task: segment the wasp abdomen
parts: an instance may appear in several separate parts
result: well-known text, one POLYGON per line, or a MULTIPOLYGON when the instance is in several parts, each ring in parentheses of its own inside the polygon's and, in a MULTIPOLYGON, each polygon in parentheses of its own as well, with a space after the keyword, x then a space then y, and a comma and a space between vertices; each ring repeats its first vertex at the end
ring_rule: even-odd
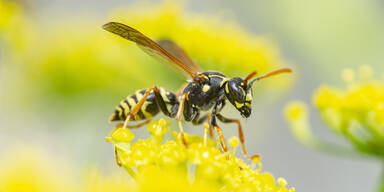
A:
MULTIPOLYGON (((132 109, 143 97, 147 89, 143 89, 135 92, 134 94, 130 95, 120 102, 120 103, 115 109, 114 113, 110 116, 110 121, 124 121, 127 117, 129 113, 132 109)), ((136 115, 132 120, 134 121, 141 120, 150 119, 159 113, 160 110, 157 104, 155 97, 155 94, 152 90, 149 94, 144 103, 136 115)), ((172 105, 176 103, 176 98, 175 94, 160 87, 159 90, 161 96, 167 105, 172 105)))

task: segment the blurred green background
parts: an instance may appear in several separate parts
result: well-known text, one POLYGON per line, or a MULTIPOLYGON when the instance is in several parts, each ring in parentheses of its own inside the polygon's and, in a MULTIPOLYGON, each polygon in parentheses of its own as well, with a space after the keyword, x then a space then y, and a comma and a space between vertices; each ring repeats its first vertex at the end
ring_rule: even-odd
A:
MULTIPOLYGON (((114 126, 106 121, 119 101, 138 89, 156 85, 175 91, 185 81, 183 77, 146 55, 132 43, 114 36, 102 30, 101 25, 110 21, 119 21, 135 27, 152 38, 170 38, 180 43, 195 60, 205 69, 221 71, 230 76, 245 76, 254 69, 262 73, 284 66, 293 67, 293 75, 279 77, 261 82, 254 89, 256 98, 253 104, 253 113, 248 120, 243 120, 246 136, 246 144, 250 153, 262 153, 263 169, 271 172, 277 177, 282 176, 299 191, 374 191, 379 165, 372 161, 351 160, 327 156, 304 148, 295 142, 282 118, 282 109, 287 100, 298 99, 310 102, 313 91, 320 83, 342 85, 339 74, 342 69, 367 64, 371 65, 377 74, 383 74, 384 44, 383 2, 371 0, 278 1, 274 0, 238 1, 220 0, 168 1, 92 1, 28 0, 8 1, 0 0, 0 99, 0 149, 4 157, 13 147, 36 146, 61 159, 72 162, 76 170, 93 163, 107 170, 117 169, 113 162, 112 147, 103 139, 114 126)), ((323 125, 319 119, 314 118, 314 132, 322 137, 341 143, 323 125)), ((238 134, 233 126, 223 125, 226 137, 238 134)), ((237 111, 228 104, 223 113, 241 118, 237 111)), ((187 132, 201 134, 202 127, 193 127, 187 123, 187 132)), ((138 138, 147 136, 145 129, 134 130, 138 138)))

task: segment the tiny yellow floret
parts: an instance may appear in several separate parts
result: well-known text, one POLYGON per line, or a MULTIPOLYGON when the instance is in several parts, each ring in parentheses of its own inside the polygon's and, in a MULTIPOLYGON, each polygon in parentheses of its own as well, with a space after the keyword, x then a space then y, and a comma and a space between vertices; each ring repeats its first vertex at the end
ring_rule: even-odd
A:
POLYGON ((229 144, 232 148, 236 148, 239 144, 239 140, 238 137, 234 136, 230 138, 228 142, 229 144))
POLYGON ((109 139, 107 136, 107 141, 110 141, 112 139, 116 141, 117 142, 131 142, 134 138, 135 137, 133 133, 127 128, 122 128, 122 126, 121 126, 112 131, 110 135, 111 135, 109 139))
POLYGON ((288 184, 286 180, 285 179, 280 177, 280 179, 279 177, 277 181, 279 185, 279 186, 284 187, 288 184))
POLYGON ((298 101, 293 101, 295 102, 291 102, 285 109, 285 113, 284 111, 285 117, 288 121, 295 121, 299 119, 301 119, 306 116, 308 112, 307 111, 307 107, 305 103, 298 101))
POLYGON ((168 130, 167 126, 168 127, 170 123, 170 121, 167 121, 163 119, 158 120, 160 121, 152 121, 152 122, 148 124, 147 128, 150 134, 157 137, 163 137, 166 132, 167 134, 168 130))
POLYGON ((355 78, 355 74, 353 70, 348 68, 349 69, 344 69, 341 74, 342 78, 344 81, 344 82, 348 83, 352 83, 353 82, 355 78))

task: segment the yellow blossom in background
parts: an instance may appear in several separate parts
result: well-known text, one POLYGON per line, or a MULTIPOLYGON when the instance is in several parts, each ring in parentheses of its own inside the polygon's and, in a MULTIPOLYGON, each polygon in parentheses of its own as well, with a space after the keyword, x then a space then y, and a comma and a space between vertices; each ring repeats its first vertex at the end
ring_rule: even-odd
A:
POLYGON ((4 153, 0 159, 0 192, 19 192, 23 191, 34 192, 50 192, 55 191, 59 192, 63 191, 73 191, 75 186, 70 181, 69 173, 65 172, 65 164, 59 164, 59 162, 49 158, 40 150, 33 148, 23 147, 17 148, 8 148, 6 153, 4 153))
MULTIPOLYGON (((21 93, 14 93, 12 98, 19 99, 18 95, 26 95, 36 100, 40 98, 48 98, 57 99, 57 96, 65 96, 59 99, 63 101, 68 98, 74 103, 73 98, 77 96, 97 95, 103 91, 103 97, 119 98, 135 90, 155 85, 164 86, 171 90, 177 90, 186 78, 159 63, 144 53, 133 43, 113 35, 101 29, 102 25, 110 21, 118 21, 134 27, 155 40, 161 38, 170 38, 184 47, 194 60, 205 69, 221 71, 230 76, 238 75, 243 77, 255 70, 261 74, 278 68, 285 65, 276 47, 267 40, 249 33, 234 21, 230 21, 216 16, 190 13, 186 11, 180 2, 171 1, 157 4, 141 4, 126 8, 120 8, 112 13, 110 18, 101 21, 85 17, 81 18, 71 17, 42 26, 37 22, 30 24, 36 26, 36 32, 28 45, 27 51, 15 56, 22 59, 21 66, 24 74, 17 75, 24 78, 18 81, 27 82, 33 90, 26 89, 22 87, 18 88, 21 93)), ((281 77, 263 81, 262 86, 277 85, 281 88, 287 88, 290 83, 289 77, 281 77)), ((31 25, 23 26, 23 31, 32 31, 31 25)))
POLYGON ((354 82, 353 73, 348 72, 351 78, 344 76, 344 79, 347 78, 347 89, 339 89, 326 86, 321 87, 314 96, 314 102, 316 107, 320 110, 321 114, 328 124, 332 128, 347 138, 360 150, 375 155, 384 156, 384 80, 374 80, 372 76, 372 69, 367 66, 361 66, 358 72, 359 79, 354 82))
POLYGON ((248 73, 255 70, 262 74, 282 66, 284 63, 281 58, 276 47, 263 37, 255 36, 248 32, 234 20, 221 18, 216 16, 189 13, 184 10, 183 4, 173 1, 169 1, 156 6, 150 5, 140 5, 130 8, 119 8, 111 17, 113 21, 119 21, 136 28, 153 39, 164 38, 169 38, 180 44, 205 70, 218 70, 230 74, 245 75, 244 72, 248 73))
MULTIPOLYGON (((18 24, 22 17, 19 8, 13 3, 6 2, 2 0, 0 2, 0 39, 1 41, 10 40, 14 40, 14 38, 8 36, 12 36, 15 35, 14 32, 21 28, 15 26, 18 24)), ((11 42, 14 43, 16 42, 11 42)))
POLYGON ((31 25, 30 20, 28 20, 26 15, 24 14, 22 10, 18 5, 18 4, 11 1, 0 0, 0 45, 4 46, 7 54, 15 54, 18 52, 22 52, 26 49, 29 44, 31 39, 30 39, 33 34, 34 30, 31 25))
MULTIPOLYGON (((384 156, 384 79, 376 79, 372 76, 373 70, 368 66, 361 66, 357 73, 350 69, 347 69, 342 72, 342 77, 347 84, 346 88, 338 88, 324 85, 319 88, 314 95, 313 101, 323 119, 330 128, 350 141, 358 151, 380 157, 384 156)), ((305 104, 299 110, 294 103, 288 106, 286 112, 287 119, 295 135, 303 135, 304 131, 308 133, 299 140, 308 145, 313 145, 313 140, 318 141, 317 139, 313 139, 309 129, 309 124, 305 104)))
MULTIPOLYGON (((346 88, 340 88, 327 85, 320 86, 313 96, 313 103, 318 110, 322 118, 331 130, 342 136, 352 144, 354 148, 346 147, 325 141, 313 135, 311 128, 307 106, 303 102, 295 101, 288 104, 285 110, 285 116, 290 126, 292 132, 298 141, 309 148, 335 155, 340 155, 350 157, 364 157, 368 155, 375 157, 382 161, 384 157, 384 78, 380 79, 374 77, 372 68, 366 65, 362 65, 356 72, 351 69, 345 69, 341 75, 346 84, 346 88)), ((384 175, 382 172, 382 177, 379 182, 379 186, 376 191, 384 192, 384 175)))
POLYGON ((304 143, 312 143, 312 133, 310 129, 308 129, 308 124, 309 124, 307 115, 308 113, 306 104, 302 102, 298 101, 293 101, 295 102, 292 102, 286 107, 285 112, 285 116, 286 118, 292 126, 291 125, 292 131, 292 132, 296 138, 304 143))
POLYGON ((280 191, 293 192, 294 188, 287 189, 287 183, 282 177, 276 182, 272 174, 261 171, 261 163, 254 164, 253 166, 248 165, 235 156, 235 151, 239 141, 232 137, 229 142, 232 147, 228 153, 222 153, 217 147, 217 143, 204 137, 186 135, 186 140, 189 147, 185 147, 179 140, 176 132, 171 132, 175 140, 167 140, 163 142, 164 135, 168 132, 169 121, 161 120, 152 122, 147 126, 152 138, 143 140, 141 139, 134 143, 130 143, 133 138, 129 129, 125 129, 120 126, 113 131, 107 140, 113 144, 117 152, 117 160, 122 167, 134 178, 137 191, 260 191, 267 192, 280 191), (258 165, 257 169, 251 167, 258 165))

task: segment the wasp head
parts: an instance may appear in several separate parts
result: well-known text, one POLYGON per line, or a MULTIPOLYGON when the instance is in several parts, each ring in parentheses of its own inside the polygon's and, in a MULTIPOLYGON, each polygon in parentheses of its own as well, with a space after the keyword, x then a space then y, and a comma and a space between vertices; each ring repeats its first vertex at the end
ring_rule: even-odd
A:
POLYGON ((243 117, 247 118, 250 116, 251 112, 252 92, 252 86, 256 81, 279 74, 284 73, 288 73, 292 72, 292 70, 288 68, 281 68, 263 75, 253 79, 253 80, 248 83, 248 81, 256 75, 256 72, 253 72, 248 75, 245 79, 238 77, 233 78, 228 81, 225 88, 225 93, 227 98, 236 108, 241 114, 243 117))
POLYGON ((227 82, 225 89, 225 93, 228 100, 233 104, 243 117, 247 118, 250 116, 251 112, 252 92, 252 87, 247 85, 245 81, 241 78, 240 77, 236 77, 231 79, 227 82))

